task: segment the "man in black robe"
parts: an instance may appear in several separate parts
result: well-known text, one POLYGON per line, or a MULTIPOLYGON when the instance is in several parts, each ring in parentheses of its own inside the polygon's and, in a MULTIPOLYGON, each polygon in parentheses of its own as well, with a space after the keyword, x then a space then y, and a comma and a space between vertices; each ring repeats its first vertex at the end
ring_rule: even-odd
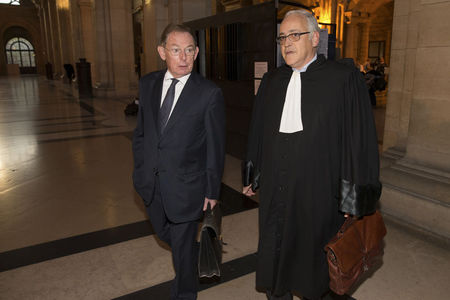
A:
POLYGON ((258 187, 260 188, 259 233, 258 259, 256 273, 256 287, 267 291, 268 299, 292 299, 292 293, 299 294, 306 299, 321 299, 330 297, 328 267, 324 247, 340 228, 346 217, 353 216, 359 217, 373 212, 380 195, 378 146, 369 97, 365 83, 359 71, 353 66, 326 60, 323 55, 317 55, 316 51, 319 41, 319 30, 315 17, 305 11, 292 11, 287 13, 281 25, 278 39, 286 65, 266 73, 263 78, 256 97, 249 134, 248 151, 244 169, 244 194, 253 195, 258 187))

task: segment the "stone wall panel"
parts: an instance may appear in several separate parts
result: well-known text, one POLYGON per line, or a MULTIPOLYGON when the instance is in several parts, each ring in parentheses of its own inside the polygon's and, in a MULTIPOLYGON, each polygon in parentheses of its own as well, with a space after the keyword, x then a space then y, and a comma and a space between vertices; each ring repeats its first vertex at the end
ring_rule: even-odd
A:
POLYGON ((406 16, 409 14, 410 10, 411 1, 409 0, 395 0, 394 3, 394 18, 400 16, 406 16))
POLYGON ((416 98, 425 99, 446 99, 450 104, 450 47, 433 47, 431 48, 421 48, 417 49, 416 67, 415 69, 414 94, 416 98))
POLYGON ((408 19, 407 32, 407 42, 406 47, 409 48, 416 48, 418 43, 419 27, 419 21, 420 13, 418 12, 412 12, 408 19))
POLYGON ((391 50, 398 49, 402 49, 406 48, 407 42, 408 30, 409 20, 409 16, 397 16, 399 17, 394 17, 393 23, 392 40, 391 50))
POLYGON ((423 6, 423 9, 420 14, 419 41, 419 47, 450 46, 450 35, 449 31, 450 27, 450 1, 433 5, 427 5, 423 6))
POLYGON ((392 49, 391 52, 391 63, 389 71, 390 72, 389 79, 389 92, 392 90, 399 91, 397 90, 402 90, 403 86, 404 75, 405 67, 405 61, 406 49, 392 49))

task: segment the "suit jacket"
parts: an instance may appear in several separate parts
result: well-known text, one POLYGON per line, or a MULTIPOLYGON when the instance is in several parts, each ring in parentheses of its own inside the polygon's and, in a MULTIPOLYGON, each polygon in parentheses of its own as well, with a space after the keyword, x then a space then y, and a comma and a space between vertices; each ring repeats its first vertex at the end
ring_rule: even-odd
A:
POLYGON ((205 197, 218 200, 224 163, 225 145, 225 124, 224 101, 221 90, 213 83, 196 73, 192 72, 179 97, 162 135, 158 131, 158 115, 162 93, 163 80, 166 70, 146 74, 141 78, 139 89, 140 95, 138 120, 133 139, 134 168, 133 179, 135 188, 148 206, 153 199, 153 193, 156 180, 158 176, 164 210, 169 220, 175 223, 192 221, 198 219, 202 216, 202 210, 205 197))

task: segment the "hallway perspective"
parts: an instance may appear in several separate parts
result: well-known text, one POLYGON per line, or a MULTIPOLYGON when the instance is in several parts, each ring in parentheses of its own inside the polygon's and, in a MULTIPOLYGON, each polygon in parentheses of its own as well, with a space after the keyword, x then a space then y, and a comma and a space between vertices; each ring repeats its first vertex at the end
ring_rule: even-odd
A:
MULTIPOLYGON (((27 75, 14 77, 0 77, 0 299, 149 299, 158 300, 167 298, 170 282, 174 274, 169 250, 156 237, 146 216, 144 204, 134 190, 131 178, 133 163, 131 144, 132 132, 136 123, 136 117, 125 116, 123 110, 130 99, 87 98, 79 100, 75 87, 58 81, 50 81, 41 76, 27 75)), ((352 296, 359 300, 400 299, 446 299, 450 293, 450 251, 448 243, 403 225, 386 216, 387 231, 384 259, 381 267, 354 290, 352 296)), ((223 223, 224 253, 223 275, 218 282, 201 282, 199 300, 229 300, 266 299, 265 295, 255 289, 255 265, 258 237, 258 201, 241 195, 240 160, 227 153, 221 198, 224 215, 223 223)), ((376 108, 377 126, 385 121, 376 108)))

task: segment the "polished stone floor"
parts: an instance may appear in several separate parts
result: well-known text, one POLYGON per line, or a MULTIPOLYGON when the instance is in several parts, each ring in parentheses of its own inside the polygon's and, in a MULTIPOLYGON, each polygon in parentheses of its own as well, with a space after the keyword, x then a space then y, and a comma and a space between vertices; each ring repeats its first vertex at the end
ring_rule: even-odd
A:
MULTIPOLYGON (((78 99, 74 87, 55 81, 47 81, 43 77, 24 76, 20 77, 0 77, 0 299, 165 299, 173 273, 169 251, 155 237, 145 214, 143 205, 133 189, 130 175, 132 170, 131 133, 137 119, 123 115, 123 108, 130 99, 78 99)), ((358 299, 448 299, 450 292, 450 252, 446 244, 386 219, 388 231, 385 241, 385 253, 383 265, 375 273, 356 288, 352 295, 358 299)), ((257 244, 257 202, 240 195, 240 159, 227 155, 221 198, 224 208, 223 233, 226 243, 222 278, 220 282, 200 284, 199 300, 214 299, 266 299, 254 288, 255 255, 257 244)), ((377 124, 383 121, 382 109, 375 109, 377 124)))

